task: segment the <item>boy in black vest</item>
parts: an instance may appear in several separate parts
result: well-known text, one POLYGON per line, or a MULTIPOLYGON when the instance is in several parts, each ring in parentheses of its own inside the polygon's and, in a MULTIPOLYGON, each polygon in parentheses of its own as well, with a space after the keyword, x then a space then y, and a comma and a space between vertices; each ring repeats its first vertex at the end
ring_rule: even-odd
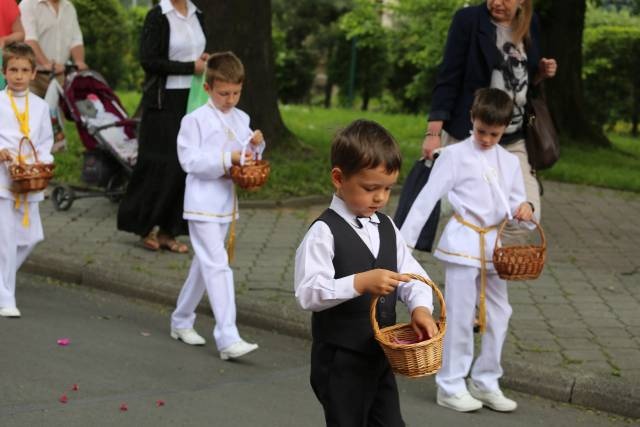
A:
POLYGON ((404 426, 400 411, 398 391, 394 376, 384 354, 374 338, 369 318, 369 309, 372 296, 380 295, 377 310, 378 322, 382 328, 395 323, 395 303, 398 298, 406 303, 411 313, 412 326, 422 340, 437 334, 437 327, 431 315, 432 305, 431 290, 422 283, 412 283, 410 277, 397 272, 411 272, 425 276, 425 272, 411 254, 401 235, 389 217, 379 212, 387 203, 391 188, 396 182, 401 164, 401 157, 397 143, 385 129, 373 122, 358 119, 335 136, 331 149, 332 179, 336 192, 329 208, 313 223, 297 251, 295 265, 295 296, 303 309, 312 311, 311 386, 324 409, 327 426, 364 426, 404 426))

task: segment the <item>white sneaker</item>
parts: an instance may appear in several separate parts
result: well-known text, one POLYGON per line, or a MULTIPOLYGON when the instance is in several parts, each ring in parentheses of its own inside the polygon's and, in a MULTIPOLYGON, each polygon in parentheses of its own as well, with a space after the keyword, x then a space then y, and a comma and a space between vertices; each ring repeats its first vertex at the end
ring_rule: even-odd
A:
POLYGON ((445 395, 439 388, 437 394, 437 404, 441 406, 461 412, 469 412, 478 410, 482 408, 482 402, 476 399, 466 390, 455 395, 449 396, 445 395))
POLYGON ((21 317, 21 313, 17 307, 3 307, 5 308, 0 308, 0 317, 13 318, 17 318, 21 317))
POLYGON ((173 339, 180 340, 187 344, 192 345, 203 345, 206 343, 205 339, 201 336, 192 328, 186 329, 172 329, 170 335, 173 339))
POLYGON ((260 347, 254 343, 248 343, 243 340, 241 340, 233 344, 220 351, 220 358, 223 360, 236 359, 258 349, 260 347))
POLYGON ((470 393, 473 397, 481 402, 488 407, 496 411, 503 412, 513 412, 517 407, 517 402, 506 397, 505 397, 500 389, 493 391, 483 391, 477 387, 473 381, 469 379, 467 384, 470 393))

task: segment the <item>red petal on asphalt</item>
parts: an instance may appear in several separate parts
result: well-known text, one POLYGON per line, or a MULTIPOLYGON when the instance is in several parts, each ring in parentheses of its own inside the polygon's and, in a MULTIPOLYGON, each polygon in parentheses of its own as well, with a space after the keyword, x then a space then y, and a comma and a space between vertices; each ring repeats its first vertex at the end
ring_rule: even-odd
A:
POLYGON ((70 344, 71 340, 68 338, 61 338, 57 340, 57 344, 60 346, 67 346, 70 344))
POLYGON ((63 395, 58 398, 60 399, 58 399, 60 403, 66 404, 68 402, 68 398, 66 394, 63 394, 63 395))
POLYGON ((128 407, 126 403, 122 403, 120 406, 120 411, 127 411, 128 409, 128 407))
POLYGON ((165 401, 163 400, 157 400, 156 403, 157 406, 160 407, 164 406, 165 405, 165 401))
POLYGON ((78 384, 73 384, 72 389, 74 391, 78 391, 79 389, 79 388, 78 384))

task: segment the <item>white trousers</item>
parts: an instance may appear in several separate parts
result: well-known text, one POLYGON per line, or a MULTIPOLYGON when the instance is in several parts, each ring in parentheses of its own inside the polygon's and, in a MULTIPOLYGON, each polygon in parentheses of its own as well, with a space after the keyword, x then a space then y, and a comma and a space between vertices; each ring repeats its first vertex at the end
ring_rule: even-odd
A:
POLYGON ((218 349, 222 350, 239 341, 240 337, 236 324, 236 310, 233 277, 233 273, 229 265, 225 244, 225 238, 229 225, 228 223, 221 223, 198 221, 188 221, 191 242, 195 253, 187 278, 179 295, 176 308, 171 317, 171 328, 177 329, 193 328, 196 316, 195 311, 206 289, 216 323, 213 334, 218 349))
POLYGON ((445 263, 445 302, 447 310, 447 331, 444 338, 443 357, 442 367, 436 376, 437 385, 445 395, 454 395, 466 390, 465 379, 469 374, 476 385, 484 391, 493 391, 499 388, 498 380, 503 374, 500 361, 502 349, 505 340, 512 309, 508 301, 507 283, 494 272, 487 271, 486 304, 487 324, 486 332, 481 336, 482 341, 480 353, 472 367, 474 352, 474 337, 473 328, 480 288, 480 268, 445 263))
POLYGON ((15 291, 16 281, 16 273, 38 242, 43 241, 43 231, 39 211, 38 202, 28 202, 29 223, 28 227, 23 226, 24 202, 19 209, 15 209, 15 200, 0 198, 0 308, 11 308, 16 307, 15 291))

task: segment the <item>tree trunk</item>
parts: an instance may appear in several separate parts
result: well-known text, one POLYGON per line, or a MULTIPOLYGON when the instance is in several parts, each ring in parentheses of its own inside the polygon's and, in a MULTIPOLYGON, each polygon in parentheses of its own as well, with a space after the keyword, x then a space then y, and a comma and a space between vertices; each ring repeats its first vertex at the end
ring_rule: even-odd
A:
POLYGON ((560 132, 574 140, 584 143, 603 146, 611 145, 599 126, 595 126, 589 122, 584 106, 582 76, 582 42, 586 5, 586 0, 540 0, 535 2, 536 8, 540 15, 541 21, 542 55, 547 58, 555 58, 558 63, 558 69, 556 77, 545 82, 549 107, 560 132))
POLYGON ((369 90, 365 88, 363 91, 362 96, 361 112, 362 111, 367 111, 370 99, 370 95, 369 90))
POLYGON ((328 109, 329 108, 331 107, 332 96, 333 90, 333 83, 327 76, 327 78, 324 90, 324 107, 328 109))
POLYGON ((236 0, 232 1, 216 0, 194 0, 197 6, 203 11, 208 32, 206 52, 232 51, 242 60, 246 73, 242 96, 238 107, 250 115, 252 129, 261 129, 270 148, 292 141, 293 136, 283 122, 278 108, 273 49, 271 35, 271 0, 236 0))
POLYGON ((638 127, 640 119, 640 88, 634 85, 633 89, 633 104, 631 118, 632 123, 631 134, 634 138, 638 136, 638 127))

